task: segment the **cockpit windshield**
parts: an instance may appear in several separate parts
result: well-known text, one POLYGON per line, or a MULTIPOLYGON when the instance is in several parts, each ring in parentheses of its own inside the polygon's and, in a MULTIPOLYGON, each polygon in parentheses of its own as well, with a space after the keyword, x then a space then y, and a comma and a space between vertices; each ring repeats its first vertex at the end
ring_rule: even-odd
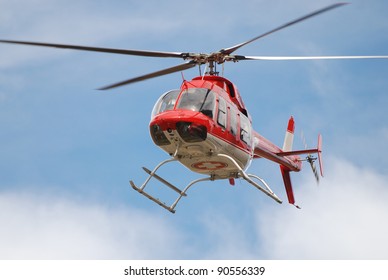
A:
MULTIPOLYGON (((182 91, 178 102, 177 109, 183 109, 195 111, 200 112, 211 118, 213 117, 215 108, 215 102, 216 98, 214 92, 208 89, 202 88, 189 88, 189 89, 182 91)), ((175 106, 178 97, 180 93, 180 90, 171 90, 160 97, 154 106, 151 118, 152 118, 156 115, 168 110, 173 110, 175 106)))
POLYGON ((206 115, 211 118, 212 118, 214 114, 215 102, 215 94, 210 89, 200 88, 190 88, 183 91, 180 97, 179 102, 176 108, 181 109, 185 109, 200 112, 206 115))

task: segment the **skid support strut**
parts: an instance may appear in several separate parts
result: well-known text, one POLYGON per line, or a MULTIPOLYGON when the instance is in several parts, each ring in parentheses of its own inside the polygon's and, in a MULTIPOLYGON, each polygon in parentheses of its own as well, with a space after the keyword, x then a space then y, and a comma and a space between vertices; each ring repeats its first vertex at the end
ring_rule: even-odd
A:
POLYGON ((282 200, 278 198, 278 197, 271 189, 268 185, 263 179, 256 175, 251 174, 247 174, 238 164, 233 158, 227 155, 223 154, 219 154, 218 156, 220 156, 224 157, 228 159, 238 168, 239 172, 237 177, 245 180, 252 185, 279 203, 282 203, 282 200), (255 179, 261 182, 264 186, 262 186, 253 180, 254 179, 255 179))
POLYGON ((211 181, 215 179, 211 175, 210 177, 202 178, 191 181, 183 190, 181 190, 155 173, 163 165, 167 163, 172 162, 178 160, 175 158, 171 158, 164 161, 159 164, 151 171, 143 166, 144 171, 149 174, 148 178, 145 181, 140 188, 136 186, 132 180, 130 183, 131 187, 146 197, 172 213, 175 213, 175 208, 177 204, 183 196, 187 196, 186 191, 195 184, 204 181, 211 181), (169 206, 157 198, 146 192, 144 190, 149 182, 153 177, 171 189, 179 194, 178 198, 169 206))

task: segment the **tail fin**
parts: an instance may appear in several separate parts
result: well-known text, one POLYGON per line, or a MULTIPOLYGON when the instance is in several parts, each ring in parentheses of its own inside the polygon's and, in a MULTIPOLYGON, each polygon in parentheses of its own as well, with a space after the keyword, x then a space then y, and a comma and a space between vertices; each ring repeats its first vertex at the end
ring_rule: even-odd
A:
MULTIPOLYGON (((295 200, 290 176, 290 170, 286 167, 280 164, 280 168, 288 199, 289 203, 295 205, 298 208, 300 208, 296 205, 295 204, 295 200)), ((289 120, 283 146, 283 152, 288 152, 292 151, 292 148, 294 136, 295 125, 293 117, 291 116, 289 120)))
POLYGON ((293 141, 294 137, 294 133, 295 125, 293 117, 291 116, 289 120, 286 132, 284 141, 283 148, 282 150, 285 152, 291 151, 292 149, 293 141))

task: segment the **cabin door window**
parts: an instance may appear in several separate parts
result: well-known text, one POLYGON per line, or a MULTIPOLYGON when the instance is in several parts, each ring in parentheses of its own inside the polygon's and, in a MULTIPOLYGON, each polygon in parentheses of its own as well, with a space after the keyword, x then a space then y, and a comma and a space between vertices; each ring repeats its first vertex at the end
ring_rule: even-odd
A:
POLYGON ((219 98, 218 115, 217 121, 220 126, 224 128, 226 128, 226 122, 227 118, 226 117, 226 103, 224 99, 220 98, 219 98))

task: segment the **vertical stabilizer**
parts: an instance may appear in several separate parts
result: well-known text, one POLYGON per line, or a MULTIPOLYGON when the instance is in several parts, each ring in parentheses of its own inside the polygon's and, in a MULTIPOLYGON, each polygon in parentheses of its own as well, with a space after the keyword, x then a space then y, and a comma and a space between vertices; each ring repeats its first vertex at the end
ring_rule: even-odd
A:
POLYGON ((285 136, 283 147, 283 151, 285 152, 293 150, 292 149, 293 141, 294 137, 294 133, 295 125, 293 117, 291 116, 288 123, 287 130, 285 136))

